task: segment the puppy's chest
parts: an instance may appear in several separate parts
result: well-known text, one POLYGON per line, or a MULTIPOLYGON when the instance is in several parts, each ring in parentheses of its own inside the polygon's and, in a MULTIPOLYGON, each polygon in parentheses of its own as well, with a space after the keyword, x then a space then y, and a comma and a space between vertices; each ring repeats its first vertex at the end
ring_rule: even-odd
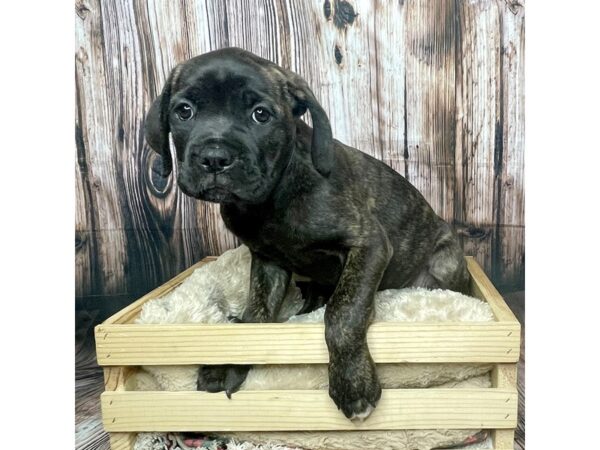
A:
POLYGON ((223 214, 226 225, 250 250, 276 263, 282 267, 298 274, 310 277, 325 284, 335 284, 343 266, 345 255, 342 249, 338 247, 333 237, 310 224, 299 222, 290 223, 283 218, 273 214, 266 214, 261 217, 234 217, 223 214))

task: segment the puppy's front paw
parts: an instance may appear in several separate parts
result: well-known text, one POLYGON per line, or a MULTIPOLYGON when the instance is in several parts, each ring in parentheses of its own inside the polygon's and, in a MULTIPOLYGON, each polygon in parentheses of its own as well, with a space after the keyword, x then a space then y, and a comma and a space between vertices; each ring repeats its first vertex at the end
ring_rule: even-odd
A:
POLYGON ((374 363, 367 351, 347 358, 336 358, 329 364, 329 394, 336 405, 349 419, 363 421, 370 415, 375 408, 381 396, 381 388, 376 373, 374 363))
POLYGON ((213 366, 207 365, 201 367, 199 373, 197 386, 197 390, 211 392, 211 393, 225 391, 228 398, 231 398, 231 394, 237 392, 245 380, 248 372, 251 366, 243 365, 215 365, 213 366))

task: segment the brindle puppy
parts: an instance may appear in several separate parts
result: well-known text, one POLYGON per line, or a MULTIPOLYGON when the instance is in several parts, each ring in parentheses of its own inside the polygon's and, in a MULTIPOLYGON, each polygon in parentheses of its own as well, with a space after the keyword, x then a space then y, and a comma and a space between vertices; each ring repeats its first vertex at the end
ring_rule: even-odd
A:
MULTIPOLYGON (((366 334, 372 314, 374 294, 377 290, 410 286, 465 290, 468 277, 461 247, 449 225, 437 216, 420 193, 390 167, 358 150, 333 140, 328 117, 303 79, 295 74, 244 50, 229 48, 201 55, 177 66, 171 73, 161 94, 152 105, 146 120, 146 138, 150 146, 162 155, 165 177, 172 171, 168 134, 172 134, 177 156, 179 186, 188 196, 221 204, 221 213, 226 225, 252 252, 249 304, 242 317, 242 322, 269 322, 274 320, 293 272, 309 277, 314 285, 313 292, 326 293, 328 300, 325 318, 326 340, 329 351, 329 393, 336 405, 350 418, 365 419, 379 401, 381 390, 367 345, 366 334), (311 114, 313 129, 299 119, 308 110, 311 114)), ((207 366, 200 376, 200 387, 210 391, 235 392, 245 378, 247 366, 207 366)))

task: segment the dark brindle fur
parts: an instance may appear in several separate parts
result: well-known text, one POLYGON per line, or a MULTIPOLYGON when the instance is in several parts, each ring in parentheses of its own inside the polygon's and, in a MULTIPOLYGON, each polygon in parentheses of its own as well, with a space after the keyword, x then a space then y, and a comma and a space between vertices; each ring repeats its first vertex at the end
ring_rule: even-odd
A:
MULTIPOLYGON (((171 172, 172 165, 167 134, 172 133, 177 155, 178 184, 187 195, 221 204, 221 213, 226 225, 252 252, 249 304, 241 320, 245 322, 273 322, 293 272, 311 278, 315 292, 324 293, 328 300, 325 318, 326 340, 330 354, 329 373, 329 395, 348 418, 365 418, 380 399, 381 390, 366 342, 366 333, 372 315, 374 294, 381 289, 417 286, 464 291, 468 277, 461 248, 451 228, 436 215, 419 192, 390 167, 358 150, 333 140, 329 120, 305 81, 297 75, 243 50, 231 48, 204 54, 179 65, 172 71, 160 97, 152 105, 146 120, 146 137, 151 147, 163 155, 165 177, 171 172), (307 127, 299 118, 309 110, 314 128, 307 127)), ((238 366, 204 367, 199 387, 212 391, 234 392, 244 380, 247 368, 238 366)))

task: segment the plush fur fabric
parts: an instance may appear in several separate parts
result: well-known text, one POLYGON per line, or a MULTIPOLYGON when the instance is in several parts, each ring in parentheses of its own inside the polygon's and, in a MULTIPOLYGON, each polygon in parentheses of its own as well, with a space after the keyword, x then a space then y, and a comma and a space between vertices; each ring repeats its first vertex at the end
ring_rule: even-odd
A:
MULTIPOLYGON (((163 297, 147 302, 144 306, 137 323, 152 323, 161 324, 184 323, 228 323, 228 316, 241 316, 245 306, 249 288, 251 255, 247 247, 243 246, 226 252, 215 261, 198 268, 177 288, 163 297)), ((300 310, 303 304, 300 292, 301 291, 291 282, 277 321, 283 322, 300 310)))
MULTIPOLYGON (((226 323, 228 316, 241 316, 247 298, 250 267, 250 252, 243 246, 225 253, 214 262, 199 268, 176 289, 163 297, 150 301, 144 307, 136 323, 226 323)), ((407 430, 409 431, 367 432, 226 433, 221 435, 240 441, 264 442, 316 450, 357 448, 366 449, 427 449, 458 444, 478 430, 407 430)), ((412 289, 388 290, 377 293, 375 321, 492 321, 494 316, 485 302, 452 291, 412 289)), ((490 386, 489 373, 491 366, 470 364, 378 364, 378 374, 383 388, 420 388, 438 386, 462 388, 490 386)), ((254 366, 241 389, 251 390, 282 389, 327 389, 327 367, 323 365, 267 366, 254 366)), ((136 390, 195 391, 199 366, 147 366, 130 380, 128 388, 136 390)), ((291 282, 278 321, 301 322, 323 322, 324 308, 299 316, 293 316, 302 306, 300 290, 291 282)), ((145 448, 136 446, 140 450, 145 448)))

